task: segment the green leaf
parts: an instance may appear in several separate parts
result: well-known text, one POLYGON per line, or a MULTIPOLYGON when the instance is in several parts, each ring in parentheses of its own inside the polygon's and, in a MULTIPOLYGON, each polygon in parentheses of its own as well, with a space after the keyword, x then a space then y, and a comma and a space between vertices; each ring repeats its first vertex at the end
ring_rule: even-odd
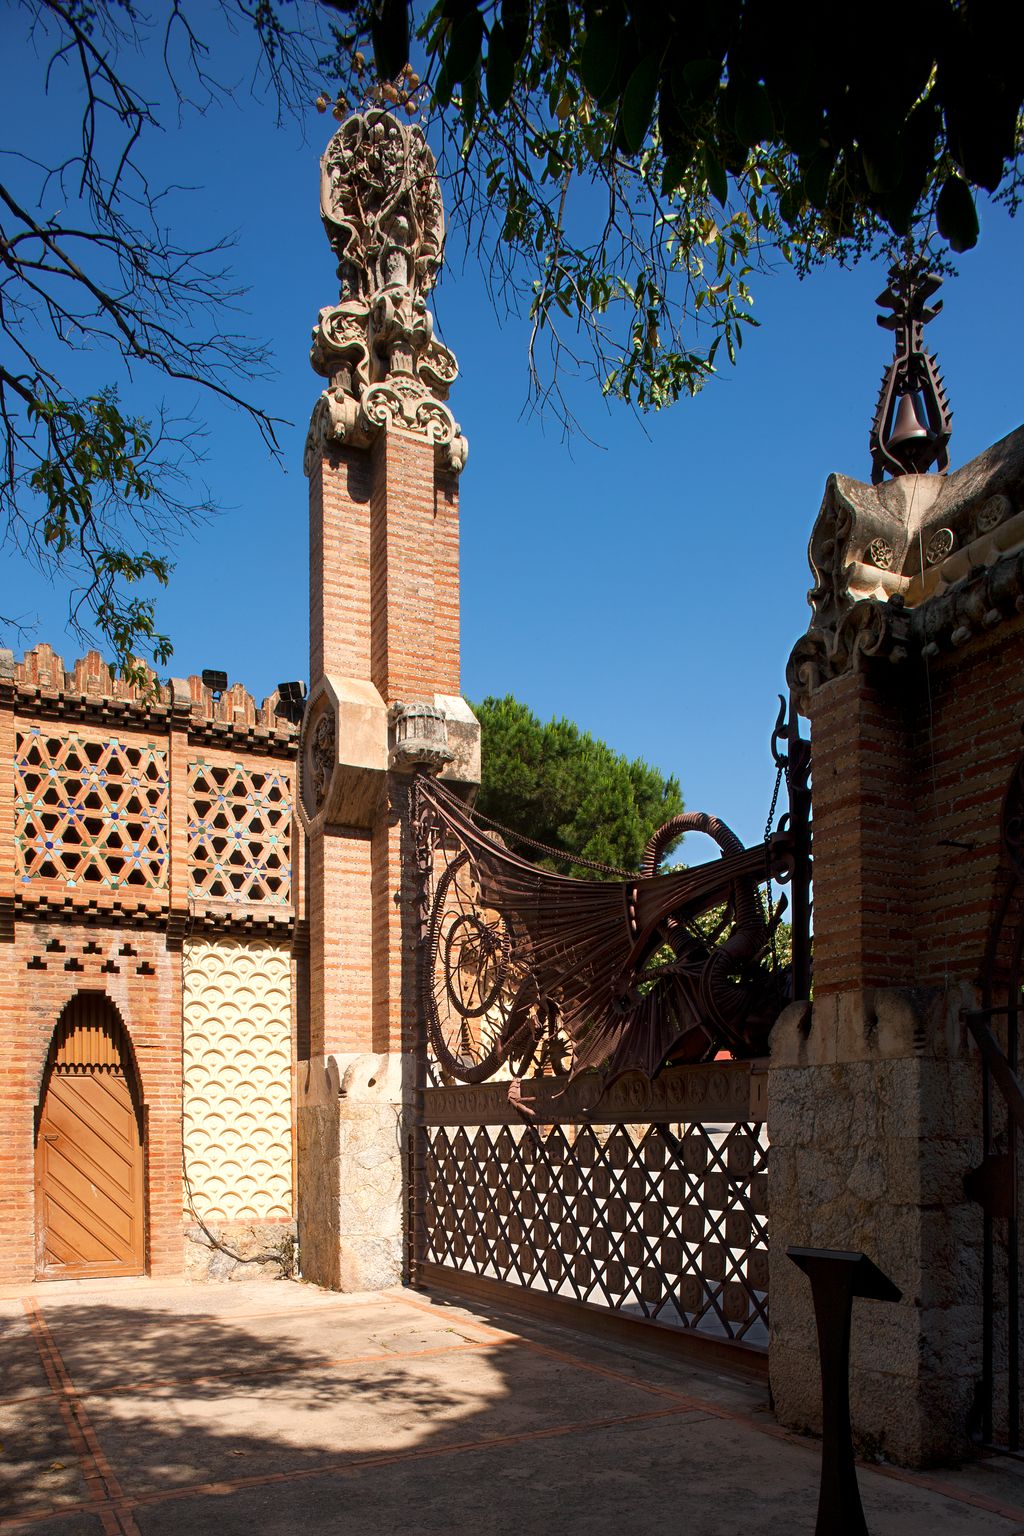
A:
POLYGON ((582 82, 592 98, 600 100, 614 81, 619 61, 619 25, 608 10, 596 12, 587 30, 580 53, 579 65, 582 82))
POLYGON ((572 27, 567 0, 545 0, 543 15, 543 29, 547 39, 557 50, 564 54, 569 52, 572 42, 572 27))
POLYGON ((774 133, 774 119, 770 100, 766 88, 760 83, 744 83, 735 88, 734 132, 741 144, 748 148, 771 139, 774 133))
POLYGON ((903 165, 902 152, 897 141, 891 140, 884 144, 864 144, 861 148, 861 160, 868 186, 873 193, 883 194, 890 192, 898 185, 902 175, 903 165))
POLYGON ((488 103, 492 111, 499 113, 504 109, 512 94, 515 74, 515 59, 508 45, 501 22, 492 25, 489 39, 486 66, 486 79, 488 103))
POLYGON ((662 193, 665 197, 676 190, 682 183, 693 159, 694 147, 691 146, 688 151, 676 150, 667 157, 663 170, 661 187, 662 193))
POLYGON ((502 0, 501 11, 501 25, 507 47, 514 61, 518 61, 522 55, 529 37, 530 15, 529 0, 502 0))
POLYGON ((834 162, 834 154, 830 151, 822 151, 802 162, 800 167, 802 174, 804 190, 812 205, 820 209, 827 201, 834 162))
POLYGON ((434 99, 439 106, 446 107, 450 105, 454 87, 454 82, 450 75, 445 61, 441 64, 433 88, 434 99))
POLYGON ((976 244, 979 233, 979 221, 976 207, 969 185, 959 176, 950 176, 943 185, 936 203, 936 221, 939 232, 949 243, 953 250, 959 253, 970 249, 976 244))
POLYGON ((376 69, 381 79, 390 80, 396 77, 408 61, 410 41, 410 20, 407 0, 382 0, 372 15, 370 26, 376 69))
POLYGON ((720 81, 722 72, 722 59, 704 58, 689 61, 673 73, 673 90, 681 107, 688 107, 708 101, 713 97, 720 81))
POLYGON ((710 145, 705 144, 703 156, 705 174, 711 194, 722 207, 726 205, 728 194, 728 179, 724 166, 716 157, 710 145))
POLYGON ((621 111, 621 121, 623 134, 627 148, 635 154, 643 147, 652 121, 659 82, 660 56, 652 53, 645 56, 632 72, 623 95, 621 111))
POLYGON ((476 125, 481 88, 481 75, 479 59, 475 67, 462 79, 462 103, 461 116, 467 132, 460 152, 464 160, 469 156, 471 135, 476 125))
POLYGON ((483 37, 483 21, 479 11, 474 8, 460 17, 453 25, 445 57, 445 67, 449 78, 453 83, 457 81, 466 82, 479 64, 483 37))

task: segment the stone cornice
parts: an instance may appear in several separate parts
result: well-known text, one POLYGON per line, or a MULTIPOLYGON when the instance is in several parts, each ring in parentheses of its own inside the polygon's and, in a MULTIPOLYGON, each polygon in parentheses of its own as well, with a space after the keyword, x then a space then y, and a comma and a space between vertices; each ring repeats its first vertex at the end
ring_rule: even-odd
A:
POLYGON ((293 907, 217 903, 192 902, 187 910, 171 909, 165 895, 153 893, 133 899, 129 897, 90 896, 82 891, 56 891, 50 892, 16 893, 13 906, 13 919, 19 922, 63 922, 93 925, 157 928, 186 938, 197 929, 237 934, 289 936, 297 930, 293 907))
POLYGON ((801 700, 835 677, 866 662, 905 663, 909 658, 925 659, 964 648, 1024 614, 1024 551, 1019 551, 986 569, 972 571, 971 575, 915 609, 908 609, 898 596, 887 602, 869 598, 848 611, 831 630, 811 630, 794 646, 787 668, 787 679, 801 700))

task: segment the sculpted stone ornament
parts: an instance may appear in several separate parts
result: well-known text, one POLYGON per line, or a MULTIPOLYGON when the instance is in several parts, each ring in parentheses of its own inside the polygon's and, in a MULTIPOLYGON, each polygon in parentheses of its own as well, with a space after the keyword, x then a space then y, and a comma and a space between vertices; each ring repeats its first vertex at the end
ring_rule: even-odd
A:
POLYGON ((444 709, 427 702, 393 704, 388 714, 392 735, 389 763, 393 769, 410 771, 419 768, 436 773, 453 761, 455 754, 449 746, 446 715, 444 709))
POLYGON ((905 474, 872 486, 839 474, 830 477, 810 541, 809 558, 815 581, 808 595, 813 614, 809 630, 793 650, 788 671, 791 685, 803 700, 825 681, 873 657, 898 663, 915 654, 926 656, 967 643, 1024 609, 1024 431, 1023 427, 992 446, 972 462, 947 474, 905 474))
POLYGON ((311 366, 330 381, 314 409, 306 444, 305 467, 308 475, 327 443, 367 446, 380 428, 395 425, 432 441, 445 468, 458 474, 466 461, 468 446, 445 401, 458 372, 455 356, 433 336, 433 320, 425 302, 442 262, 444 214, 434 158, 419 127, 401 123, 385 111, 373 110, 347 118, 330 141, 321 163, 321 211, 327 236, 338 259, 339 303, 322 310, 313 334, 311 366))
POLYGON ((895 334, 894 357, 886 371, 871 432, 872 484, 832 474, 810 539, 809 558, 815 582, 807 595, 813 612, 810 626, 791 654, 787 674, 802 711, 817 688, 844 672, 880 661, 899 663, 964 645, 1024 611, 1024 427, 1017 430, 956 471, 947 472, 951 414, 937 363, 923 345, 923 329, 942 309, 934 299, 942 280, 919 263, 890 270, 890 285, 876 302, 887 312, 877 323, 895 334))
POLYGON ((317 722, 310 742, 309 755, 311 779, 315 806, 319 809, 324 800, 335 762, 336 750, 336 727, 333 713, 324 713, 317 722))

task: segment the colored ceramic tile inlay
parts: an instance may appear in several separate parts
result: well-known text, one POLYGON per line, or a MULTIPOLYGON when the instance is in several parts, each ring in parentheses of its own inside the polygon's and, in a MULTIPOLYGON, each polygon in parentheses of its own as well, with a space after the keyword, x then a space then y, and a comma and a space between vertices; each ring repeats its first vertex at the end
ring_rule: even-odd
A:
POLYGON ((58 881, 66 886, 118 890, 127 887, 166 890, 168 878, 168 769, 166 753, 140 738, 91 739, 76 732, 58 733, 39 726, 17 731, 15 755, 16 792, 15 835, 18 882, 58 881))
POLYGON ((190 895, 220 902, 289 904, 291 897, 291 823, 293 811, 290 774, 281 768, 258 772, 242 763, 220 765, 198 760, 189 764, 189 815, 188 824, 190 895))

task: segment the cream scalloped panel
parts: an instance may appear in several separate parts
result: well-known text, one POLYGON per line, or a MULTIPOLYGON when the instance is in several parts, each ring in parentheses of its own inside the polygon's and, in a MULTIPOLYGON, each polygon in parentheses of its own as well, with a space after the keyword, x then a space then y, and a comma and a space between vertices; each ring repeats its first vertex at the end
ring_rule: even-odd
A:
POLYGON ((184 1026, 183 1055, 183 1110, 186 1169, 196 1214, 209 1221, 261 1220, 292 1217, 291 972, 289 948, 271 943, 219 938, 187 942, 183 956, 184 1026))

